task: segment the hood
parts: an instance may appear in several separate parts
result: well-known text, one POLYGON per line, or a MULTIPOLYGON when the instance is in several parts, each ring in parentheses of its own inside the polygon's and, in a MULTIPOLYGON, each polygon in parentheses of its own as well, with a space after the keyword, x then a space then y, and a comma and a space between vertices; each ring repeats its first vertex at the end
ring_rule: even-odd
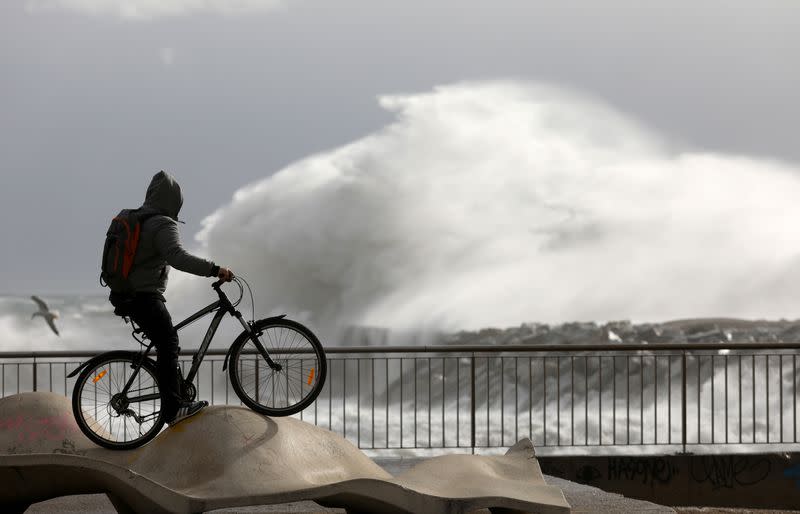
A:
POLYGON ((169 174, 162 170, 154 175, 147 190, 143 207, 151 208, 177 221, 178 214, 182 206, 183 198, 180 187, 176 180, 169 174))

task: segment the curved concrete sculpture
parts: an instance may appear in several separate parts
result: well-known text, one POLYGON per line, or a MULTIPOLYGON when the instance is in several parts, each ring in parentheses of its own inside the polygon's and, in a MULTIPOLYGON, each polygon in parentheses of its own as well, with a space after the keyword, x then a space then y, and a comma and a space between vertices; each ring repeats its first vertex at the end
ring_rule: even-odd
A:
POLYGON ((424 512, 461 513, 483 508, 505 512, 569 512, 569 506, 559 488, 545 484, 529 440, 522 440, 504 456, 449 455, 431 459, 394 478, 341 436, 293 418, 266 418, 244 408, 225 406, 209 407, 200 414, 166 430, 144 447, 126 452, 112 451, 97 447, 80 432, 73 419, 69 399, 53 393, 28 393, 0 399, 0 501, 4 512, 21 512, 32 503, 70 494, 106 493, 119 512, 200 512, 221 508, 312 500, 325 506, 345 508, 349 512, 375 512, 398 513, 424 512))

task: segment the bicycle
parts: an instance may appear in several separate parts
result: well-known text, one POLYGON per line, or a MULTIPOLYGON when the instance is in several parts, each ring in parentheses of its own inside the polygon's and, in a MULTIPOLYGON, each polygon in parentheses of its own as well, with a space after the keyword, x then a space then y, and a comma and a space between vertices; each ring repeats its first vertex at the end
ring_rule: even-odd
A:
MULTIPOLYGON (((234 392, 247 407, 259 413, 270 416, 288 416, 304 410, 317 398, 324 384, 327 368, 324 350, 316 336, 306 327, 281 315, 247 322, 236 308, 244 296, 243 279, 236 277, 232 280, 240 287, 240 298, 233 304, 221 288, 222 280, 215 281, 212 286, 220 298, 174 326, 177 331, 215 311, 200 347, 193 356, 191 368, 185 378, 178 367, 180 392, 184 400, 191 401, 196 397, 196 388, 193 383, 208 348, 223 317, 228 313, 240 322, 244 330, 233 342, 226 353, 222 369, 229 372, 234 392)), ((82 432, 95 443, 106 448, 120 450, 137 448, 152 440, 162 429, 166 421, 161 410, 161 388, 157 378, 155 361, 147 356, 154 345, 130 319, 133 330, 132 335, 143 348, 138 351, 112 351, 101 354, 83 363, 69 374, 70 378, 78 375, 72 394, 73 414, 82 432)))

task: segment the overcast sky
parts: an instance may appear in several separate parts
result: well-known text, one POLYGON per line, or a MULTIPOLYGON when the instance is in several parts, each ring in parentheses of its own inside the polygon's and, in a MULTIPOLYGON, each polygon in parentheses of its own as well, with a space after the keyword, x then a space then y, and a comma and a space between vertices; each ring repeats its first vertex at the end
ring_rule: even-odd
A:
POLYGON ((800 162, 797 125, 800 118, 800 4, 795 1, 553 1, 377 1, 267 0, 217 1, 129 0, 125 12, 102 0, 43 0, 0 2, 0 263, 0 294, 102 292, 97 283, 100 246, 110 217, 123 207, 139 206, 152 173, 165 168, 178 178, 185 194, 183 238, 190 246, 203 218, 228 201, 236 190, 313 153, 333 148, 375 131, 392 118, 375 100, 381 94, 422 92, 442 84, 478 79, 527 79, 571 86, 600 98, 649 127, 690 148, 800 162))

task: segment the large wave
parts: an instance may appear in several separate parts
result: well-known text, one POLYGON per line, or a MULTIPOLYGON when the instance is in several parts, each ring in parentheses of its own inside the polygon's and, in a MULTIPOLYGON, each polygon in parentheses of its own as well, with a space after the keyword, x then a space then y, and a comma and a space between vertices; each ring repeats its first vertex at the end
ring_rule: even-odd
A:
MULTIPOLYGON (((777 318, 795 315, 794 284, 800 283, 800 234, 794 226, 800 182, 797 168, 774 161, 683 149, 594 98, 559 87, 510 81, 452 84, 425 93, 382 96, 379 104, 394 114, 395 120, 380 130, 340 148, 310 156, 237 191, 232 200, 208 217, 197 237, 201 251, 252 280, 261 308, 302 317, 319 327, 366 325, 401 330, 448 330, 511 325, 526 321, 604 320, 626 318, 641 321, 712 315, 777 318)), ((181 279, 176 295, 185 295, 196 287, 181 279)))

